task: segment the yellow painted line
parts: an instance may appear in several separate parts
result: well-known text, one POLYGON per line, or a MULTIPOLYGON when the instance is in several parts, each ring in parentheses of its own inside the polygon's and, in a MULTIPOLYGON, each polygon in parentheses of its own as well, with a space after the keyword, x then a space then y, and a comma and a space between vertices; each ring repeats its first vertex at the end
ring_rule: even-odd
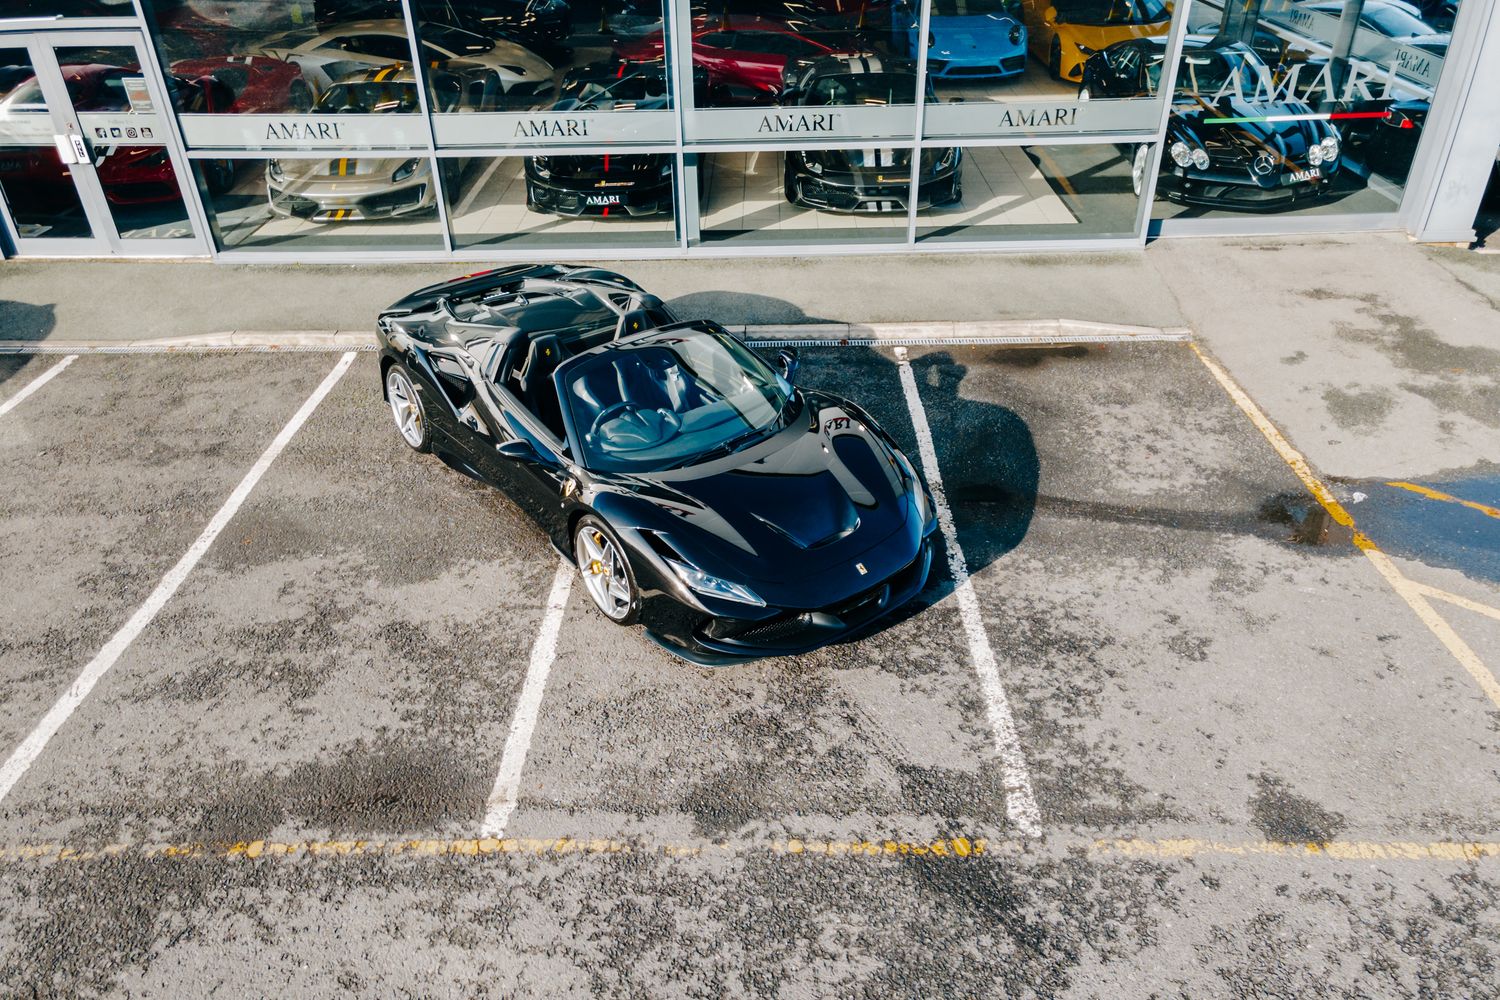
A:
POLYGON ((1424 584, 1413 583, 1425 596, 1436 598, 1473 612, 1496 619, 1500 621, 1500 608, 1484 604, 1459 595, 1424 584))
POLYGON ((1448 650, 1494 704, 1500 708, 1500 682, 1479 657, 1433 608, 1426 598, 1422 586, 1404 576, 1394 563, 1372 540, 1357 529, 1354 519, 1313 471, 1303 455, 1297 451, 1223 367, 1207 356, 1197 344, 1190 341, 1188 345, 1229 396, 1235 402, 1336 522, 1352 530, 1355 543, 1395 591, 1448 650))
POLYGON ((1385 485, 1409 491, 1433 500, 1458 504, 1479 512, 1489 517, 1500 519, 1500 508, 1498 508, 1467 500, 1420 485, 1404 481, 1392 481, 1385 485))
POLYGON ((346 176, 348 168, 349 160, 346 156, 338 160, 337 169, 337 176, 346 176))
POLYGON ((1358 860, 1471 861, 1500 858, 1500 842, 1324 842, 1290 843, 1266 841, 1235 843, 1187 839, 1140 840, 1134 839, 1104 839, 1093 842, 1090 854, 1180 859, 1209 855, 1238 856, 1274 856, 1298 858, 1322 857, 1337 860, 1358 860))
POLYGON ((109 844, 91 848, 76 848, 54 843, 0 846, 0 864, 81 862, 126 857, 166 861, 213 860, 232 862, 300 861, 366 857, 526 857, 553 860, 624 854, 678 858, 705 858, 763 854, 791 858, 890 860, 924 858, 965 864, 995 857, 1037 857, 1081 851, 1096 858, 1128 857, 1179 860, 1203 857, 1321 859, 1336 861, 1386 860, 1472 862, 1500 859, 1500 842, 1470 841, 1315 842, 1225 841, 1194 838, 1085 838, 1052 836, 1041 842, 1034 839, 997 841, 964 837, 925 840, 792 838, 769 840, 697 842, 651 842, 626 838, 530 837, 431 839, 292 841, 255 840, 230 843, 109 844))

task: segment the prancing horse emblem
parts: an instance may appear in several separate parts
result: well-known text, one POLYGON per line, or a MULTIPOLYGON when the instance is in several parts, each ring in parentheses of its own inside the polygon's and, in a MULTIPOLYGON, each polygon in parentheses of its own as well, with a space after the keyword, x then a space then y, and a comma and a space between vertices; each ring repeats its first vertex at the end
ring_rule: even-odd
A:
POLYGON ((868 571, 864 564, 861 562, 856 562, 856 568, 860 575, 867 575, 868 571))

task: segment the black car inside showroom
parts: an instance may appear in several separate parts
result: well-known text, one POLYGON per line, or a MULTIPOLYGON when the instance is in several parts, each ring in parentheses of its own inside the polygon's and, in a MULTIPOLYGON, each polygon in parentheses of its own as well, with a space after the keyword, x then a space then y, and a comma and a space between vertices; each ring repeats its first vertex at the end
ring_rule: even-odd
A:
POLYGON ((1483 40, 1496 32, 1492 0, 1254 0, 1245 6, 1213 0, 573 0, 10 0, 0 27, 0 174, 6 255, 218 256, 233 259, 475 259, 556 255, 664 256, 845 250, 1128 248, 1153 237, 1392 229, 1437 242, 1466 239, 1450 208, 1456 174, 1488 176, 1500 99, 1484 85, 1483 40))

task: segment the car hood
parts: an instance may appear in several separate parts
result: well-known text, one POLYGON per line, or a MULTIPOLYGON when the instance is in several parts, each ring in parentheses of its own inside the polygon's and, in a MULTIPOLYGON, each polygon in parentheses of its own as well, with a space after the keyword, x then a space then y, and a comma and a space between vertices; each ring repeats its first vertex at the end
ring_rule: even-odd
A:
POLYGON ((929 27, 935 42, 934 51, 938 56, 971 55, 975 52, 1016 47, 1009 40, 1010 31, 1019 25, 1018 21, 1003 15, 982 15, 978 16, 930 16, 929 27))
MULTIPOLYGON (((284 177, 291 180, 310 181, 349 179, 389 178, 404 163, 412 157, 394 158, 370 157, 355 158, 347 157, 327 159, 284 158, 277 161, 284 177)), ((415 173, 424 172, 426 161, 420 160, 415 173)))
POLYGON ((718 576, 754 583, 774 600, 776 583, 802 584, 834 568, 842 570, 905 526, 912 513, 911 495, 914 484, 906 476, 900 460, 858 409, 830 397, 804 398, 806 407, 793 426, 756 445, 722 459, 686 469, 644 477, 651 485, 637 493, 671 515, 672 527, 663 533, 672 545, 699 568, 718 576))
POLYGON ((1173 108, 1173 125, 1185 130, 1200 143, 1221 136, 1244 141, 1247 150, 1265 146, 1290 160, 1304 159, 1308 148, 1333 133, 1331 125, 1318 121, 1249 121, 1220 124, 1204 124, 1205 118, 1244 118, 1257 119, 1269 116, 1284 116, 1307 115, 1311 113, 1309 106, 1299 101, 1271 103, 1250 101, 1227 96, 1214 105, 1207 106, 1196 101, 1173 108))

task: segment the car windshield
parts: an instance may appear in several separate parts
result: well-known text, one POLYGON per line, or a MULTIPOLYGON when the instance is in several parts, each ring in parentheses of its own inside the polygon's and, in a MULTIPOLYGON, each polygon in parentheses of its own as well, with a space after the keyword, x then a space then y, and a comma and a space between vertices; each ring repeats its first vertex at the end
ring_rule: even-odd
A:
POLYGON ((414 113, 420 110, 416 89, 413 83, 389 81, 383 82, 368 81, 335 84, 319 99, 314 110, 323 113, 380 113, 385 112, 414 113))
POLYGON ((793 397, 791 386, 739 341, 727 335, 693 332, 664 332, 629 347, 611 349, 592 355, 564 374, 563 397, 579 442, 585 467, 601 471, 647 472, 688 466, 733 452, 782 427, 793 397))
MULTIPOLYGON (((1213 95, 1221 91, 1234 75, 1238 74, 1238 92, 1247 95, 1255 93, 1262 81, 1261 70, 1266 68, 1261 61, 1246 50, 1202 50, 1184 52, 1177 80, 1177 93, 1184 96, 1213 95)), ((1265 79, 1269 80, 1269 70, 1266 69, 1265 79)))
POLYGON ((1057 5, 1059 21, 1072 24, 1104 25, 1160 23, 1170 19, 1170 13, 1163 0, 1068 0, 1057 5))
POLYGON ((1360 19, 1387 37, 1397 38, 1418 37, 1434 34, 1434 28, 1406 11, 1393 6, 1371 5, 1362 11, 1360 19))
POLYGON ((915 90, 915 77, 909 74, 889 73, 866 73, 824 77, 816 81, 809 93, 805 104, 810 106, 829 105, 863 105, 882 106, 913 102, 915 90))
POLYGON ((494 47, 494 42, 480 35, 459 28, 424 22, 421 32, 424 41, 459 57, 492 51, 494 47))

